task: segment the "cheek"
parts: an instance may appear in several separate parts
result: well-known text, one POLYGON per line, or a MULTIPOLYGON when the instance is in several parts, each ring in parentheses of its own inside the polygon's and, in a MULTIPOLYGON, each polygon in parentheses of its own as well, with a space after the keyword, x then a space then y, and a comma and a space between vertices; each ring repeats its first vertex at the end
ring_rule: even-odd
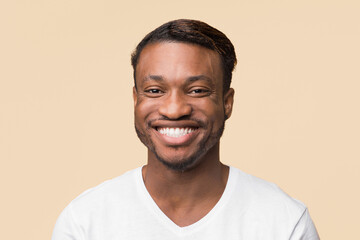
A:
POLYGON ((193 105, 194 106, 193 109, 202 112, 207 118, 212 119, 217 119, 221 118, 224 114, 224 107, 222 102, 220 102, 207 98, 208 99, 203 98, 205 99, 198 99, 198 101, 194 102, 193 105))
POLYGON ((139 98, 135 107, 135 111, 134 109, 135 115, 135 121, 138 123, 144 123, 149 116, 154 114, 156 113, 156 109, 158 108, 155 102, 147 100, 146 101, 139 98))

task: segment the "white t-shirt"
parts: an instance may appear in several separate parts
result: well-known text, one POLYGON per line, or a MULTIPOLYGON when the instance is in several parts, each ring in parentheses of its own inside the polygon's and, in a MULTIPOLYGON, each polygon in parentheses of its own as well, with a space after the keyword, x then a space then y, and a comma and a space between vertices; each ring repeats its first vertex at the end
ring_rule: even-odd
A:
POLYGON ((276 185, 247 174, 235 168, 230 167, 228 182, 221 198, 211 211, 204 217, 195 223, 185 227, 180 227, 170 220, 159 208, 149 194, 143 182, 141 168, 130 171, 118 177, 103 183, 96 187, 86 191, 70 203, 63 211, 58 219, 51 240, 175 240, 180 239, 203 240, 258 240, 290 240, 301 240, 319 239, 317 232, 306 208, 302 203, 290 197, 282 191, 276 185))

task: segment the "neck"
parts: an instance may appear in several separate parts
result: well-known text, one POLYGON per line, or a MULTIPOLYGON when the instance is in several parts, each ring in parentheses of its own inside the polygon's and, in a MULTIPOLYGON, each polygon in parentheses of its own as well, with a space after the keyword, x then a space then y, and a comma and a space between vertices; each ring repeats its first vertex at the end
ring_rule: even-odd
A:
POLYGON ((207 203, 213 207, 220 198, 225 188, 228 176, 228 168, 219 161, 219 144, 216 144, 213 148, 208 151, 203 157, 196 162, 195 166, 185 171, 177 171, 170 169, 157 160, 152 152, 148 152, 148 164, 143 169, 143 178, 147 189, 154 200, 162 210, 166 209, 169 211, 177 211, 177 209, 185 209, 190 210, 199 203, 207 203))

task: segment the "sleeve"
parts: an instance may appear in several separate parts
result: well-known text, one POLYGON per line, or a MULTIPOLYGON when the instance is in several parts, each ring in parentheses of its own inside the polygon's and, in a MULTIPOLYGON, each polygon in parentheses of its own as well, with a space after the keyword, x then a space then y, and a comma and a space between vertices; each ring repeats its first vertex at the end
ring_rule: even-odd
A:
POLYGON ((320 239, 314 224, 307 209, 305 209, 305 211, 296 225, 291 235, 290 240, 318 240, 320 239))
POLYGON ((71 210, 71 205, 68 205, 63 211, 58 218, 53 231, 52 240, 82 240, 84 239, 81 234, 79 226, 78 226, 74 220, 71 210))

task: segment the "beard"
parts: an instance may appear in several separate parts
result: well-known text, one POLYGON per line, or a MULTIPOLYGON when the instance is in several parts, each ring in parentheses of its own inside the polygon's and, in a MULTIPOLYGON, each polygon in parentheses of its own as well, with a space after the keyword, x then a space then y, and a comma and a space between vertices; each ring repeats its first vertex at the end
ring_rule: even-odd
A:
POLYGON ((187 158, 179 159, 175 162, 170 161, 162 157, 158 152, 154 144, 148 136, 144 132, 140 131, 135 123, 135 128, 137 135, 140 140, 156 157, 163 165, 170 169, 175 171, 179 171, 183 172, 190 169, 196 165, 198 161, 196 161, 200 159, 217 143, 218 143, 223 133, 225 125, 225 120, 219 128, 208 137, 201 140, 197 145, 197 151, 187 158))

